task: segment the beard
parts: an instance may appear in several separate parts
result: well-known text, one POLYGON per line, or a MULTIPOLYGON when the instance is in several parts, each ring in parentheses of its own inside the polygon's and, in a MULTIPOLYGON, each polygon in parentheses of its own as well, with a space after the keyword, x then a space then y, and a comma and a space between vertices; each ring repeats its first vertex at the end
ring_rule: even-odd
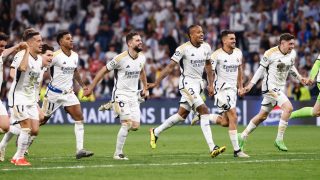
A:
POLYGON ((142 51, 143 49, 137 46, 133 48, 137 53, 138 51, 138 53, 142 51))

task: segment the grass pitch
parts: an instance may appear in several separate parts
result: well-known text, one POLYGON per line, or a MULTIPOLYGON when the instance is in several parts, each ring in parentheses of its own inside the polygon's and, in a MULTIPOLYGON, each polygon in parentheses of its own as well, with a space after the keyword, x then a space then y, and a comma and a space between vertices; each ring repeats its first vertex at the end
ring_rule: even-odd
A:
MULTIPOLYGON (((285 141, 289 151, 284 153, 276 149, 273 144, 277 131, 277 127, 260 127, 249 137, 244 150, 252 157, 245 159, 234 159, 233 151, 228 134, 228 129, 212 125, 212 130, 215 143, 219 145, 227 145, 227 152, 213 159, 209 157, 207 146, 199 126, 176 126, 161 134, 155 150, 151 150, 149 146, 149 126, 143 126, 136 132, 130 132, 125 147, 125 153, 131 159, 127 161, 117 161, 112 159, 115 147, 115 143, 119 125, 85 125, 85 148, 96 153, 93 157, 79 160, 75 160, 75 139, 72 125, 49 125, 41 127, 40 134, 30 149, 28 160, 32 163, 32 167, 16 167, 9 162, 15 151, 15 144, 14 140, 9 144, 6 153, 6 161, 0 163, 0 180, 23 179, 53 179, 58 180, 87 179, 140 179, 195 179, 199 180, 219 178, 224 179, 320 179, 320 128, 312 126, 289 126, 285 135, 285 141)), ((245 127, 239 127, 240 132, 245 127)))

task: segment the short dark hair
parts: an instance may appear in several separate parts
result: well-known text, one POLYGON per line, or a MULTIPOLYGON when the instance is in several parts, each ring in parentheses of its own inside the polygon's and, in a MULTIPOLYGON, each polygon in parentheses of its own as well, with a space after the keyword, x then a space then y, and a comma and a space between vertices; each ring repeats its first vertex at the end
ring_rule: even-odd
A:
POLYGON ((129 41, 133 39, 134 36, 139 35, 141 35, 137 32, 131 32, 127 34, 126 37, 126 43, 128 44, 129 41))
POLYGON ((42 46, 42 50, 41 54, 45 54, 47 50, 54 51, 54 48, 51 46, 47 44, 43 44, 42 46))
POLYGON ((69 34, 70 34, 70 32, 66 30, 61 30, 63 31, 59 31, 57 34, 57 36, 56 40, 59 45, 60 45, 59 41, 63 38, 64 35, 69 34))
POLYGON ((279 39, 280 44, 282 40, 283 41, 284 39, 284 41, 288 41, 296 38, 295 37, 295 36, 289 33, 284 33, 280 35, 280 41, 279 39))
POLYGON ((221 39, 229 35, 230 34, 235 34, 235 32, 230 30, 224 30, 220 33, 221 39))
POLYGON ((190 39, 191 30, 194 28, 199 26, 200 28, 201 26, 197 24, 192 24, 194 25, 190 25, 187 29, 187 34, 190 39))
POLYGON ((9 36, 2 32, 0 32, 0 41, 7 41, 9 38, 9 36))
POLYGON ((40 33, 36 31, 32 28, 28 28, 30 29, 26 29, 23 33, 22 39, 23 41, 27 41, 37 35, 40 35, 40 33))

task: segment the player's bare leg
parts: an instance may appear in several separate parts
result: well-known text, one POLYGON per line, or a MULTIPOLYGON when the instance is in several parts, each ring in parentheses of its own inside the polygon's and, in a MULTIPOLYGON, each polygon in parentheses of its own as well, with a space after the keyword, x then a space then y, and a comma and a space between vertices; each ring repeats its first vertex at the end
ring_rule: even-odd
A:
POLYGON ((206 141, 209 147, 210 151, 210 156, 213 158, 222 153, 226 150, 225 146, 220 147, 216 145, 215 144, 213 140, 210 124, 210 115, 207 106, 204 104, 201 105, 196 108, 200 115, 200 126, 206 141))
POLYGON ((241 134, 238 134, 238 139, 240 148, 243 150, 244 144, 246 140, 249 135, 250 134, 256 129, 258 125, 266 119, 270 113, 265 111, 261 108, 259 113, 251 119, 249 123, 245 129, 241 134))
POLYGON ((74 129, 76 138, 76 158, 79 159, 83 157, 89 157, 93 155, 93 152, 85 150, 83 147, 84 135, 84 128, 83 117, 81 108, 80 104, 76 104, 76 105, 65 107, 66 112, 69 113, 74 120, 75 121, 75 125, 74 129))
POLYGON ((181 121, 184 121, 189 114, 191 112, 187 110, 184 107, 180 106, 177 113, 175 114, 174 114, 167 119, 161 125, 156 128, 151 128, 150 131, 150 145, 152 149, 155 149, 158 138, 160 134, 161 133, 166 130, 170 128, 181 121))
POLYGON ((18 145, 17 150, 14 156, 10 162, 18 166, 30 166, 31 164, 25 159, 24 154, 27 149, 28 145, 28 139, 29 141, 32 125, 32 121, 36 121, 37 120, 25 119, 27 120, 20 121, 21 130, 20 133, 18 140, 18 145))
POLYGON ((7 115, 0 115, 0 134, 8 132, 9 130, 10 125, 9 118, 7 115))
POLYGON ((123 148, 128 134, 130 131, 136 131, 138 130, 140 126, 140 122, 133 121, 129 120, 122 120, 121 122, 121 126, 118 133, 117 138, 116 144, 116 148, 113 159, 118 160, 129 160, 123 152, 123 148))
POLYGON ((289 118, 293 110, 293 107, 290 101, 287 101, 283 104, 282 104, 281 108, 283 112, 282 112, 280 121, 279 122, 278 131, 277 136, 275 141, 275 145, 278 149, 282 151, 286 151, 288 150, 284 143, 283 138, 285 131, 288 125, 289 118))
POLYGON ((245 157, 243 158, 249 157, 248 155, 243 152, 240 148, 238 141, 237 125, 237 121, 238 117, 237 118, 236 108, 233 108, 225 112, 226 116, 228 117, 229 123, 229 135, 231 142, 233 146, 234 152, 234 157, 245 157))

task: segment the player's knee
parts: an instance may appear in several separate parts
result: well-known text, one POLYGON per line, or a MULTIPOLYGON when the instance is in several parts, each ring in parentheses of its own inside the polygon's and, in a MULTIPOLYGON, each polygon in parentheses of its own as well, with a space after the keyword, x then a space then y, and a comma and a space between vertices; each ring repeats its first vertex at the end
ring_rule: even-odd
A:
POLYGON ((9 131, 9 127, 11 126, 7 125, 9 126, 6 125, 1 127, 0 128, 0 132, 5 133, 9 131))
POLYGON ((264 121, 265 120, 267 119, 268 115, 264 114, 261 114, 259 118, 259 119, 264 121))
POLYGON ((320 115, 320 111, 316 111, 315 113, 314 111, 314 115, 317 117, 319 117, 320 115))
POLYGON ((224 127, 229 127, 229 122, 227 121, 221 121, 221 126, 224 127))
POLYGON ((32 136, 37 136, 39 133, 39 129, 37 128, 32 128, 30 134, 32 136))
POLYGON ((135 131, 137 131, 139 129, 140 125, 140 123, 132 123, 130 130, 135 131))

